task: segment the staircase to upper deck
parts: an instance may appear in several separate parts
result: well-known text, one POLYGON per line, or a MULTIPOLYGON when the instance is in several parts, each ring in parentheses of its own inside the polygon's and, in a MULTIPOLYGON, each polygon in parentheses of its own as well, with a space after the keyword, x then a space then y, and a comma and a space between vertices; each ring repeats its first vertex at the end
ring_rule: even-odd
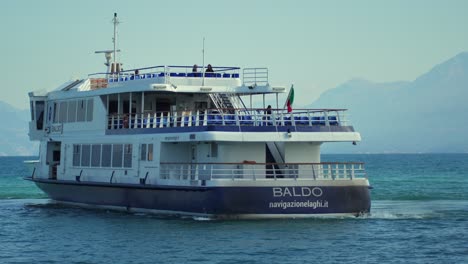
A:
POLYGON ((247 111, 247 108, 237 94, 231 93, 213 93, 209 95, 218 110, 222 113, 228 113, 233 114, 235 109, 241 110, 243 111, 247 111))
POLYGON ((211 98, 216 107, 222 111, 224 109, 229 109, 234 107, 228 95, 223 93, 213 93, 211 94, 210 95, 210 99, 211 98))
MULTIPOLYGON (((233 113, 234 109, 241 110, 247 112, 247 108, 243 102, 240 98, 238 94, 232 93, 212 93, 210 97, 218 110, 223 113, 233 113)), ((243 85, 252 89, 259 85, 268 85, 268 68, 245 68, 242 75, 243 79, 242 81, 243 85)))
POLYGON ((280 143, 278 142, 266 142, 267 148, 268 146, 269 153, 273 159, 274 162, 277 163, 285 163, 284 154, 284 144, 283 147, 283 151, 281 151, 280 143))

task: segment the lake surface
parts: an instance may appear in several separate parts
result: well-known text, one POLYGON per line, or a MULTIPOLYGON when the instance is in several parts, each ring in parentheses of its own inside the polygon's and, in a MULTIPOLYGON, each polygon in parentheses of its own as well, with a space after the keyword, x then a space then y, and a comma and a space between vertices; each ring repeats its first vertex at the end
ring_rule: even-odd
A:
POLYGON ((0 263, 314 263, 468 263, 468 154, 409 154, 404 155, 322 155, 322 161, 364 161, 373 188, 371 214, 363 217, 312 219, 300 219, 233 221, 210 220, 202 218, 170 218, 147 214, 137 214, 100 210, 93 210, 59 205, 50 200, 32 183, 21 178, 30 174, 23 162, 29 157, 0 157, 0 263))

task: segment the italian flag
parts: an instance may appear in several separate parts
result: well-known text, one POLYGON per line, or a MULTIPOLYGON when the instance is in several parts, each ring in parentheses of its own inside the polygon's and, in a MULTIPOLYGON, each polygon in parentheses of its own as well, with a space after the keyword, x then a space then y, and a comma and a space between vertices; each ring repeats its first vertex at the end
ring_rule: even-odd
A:
POLYGON ((292 110, 292 105, 294 101, 294 90, 293 85, 292 85, 288 95, 287 102, 287 109, 288 113, 292 112, 293 108, 292 110))

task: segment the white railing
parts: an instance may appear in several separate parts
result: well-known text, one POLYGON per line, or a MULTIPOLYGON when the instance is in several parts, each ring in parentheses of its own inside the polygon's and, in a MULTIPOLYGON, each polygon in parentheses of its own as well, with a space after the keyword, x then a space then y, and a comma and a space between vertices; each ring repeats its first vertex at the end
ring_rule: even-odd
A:
POLYGON ((169 66, 155 66, 133 69, 111 74, 109 73, 97 73, 89 74, 92 83, 92 87, 97 88, 105 88, 111 83, 116 83, 143 79, 164 78, 164 83, 168 83, 168 78, 174 77, 175 78, 203 78, 201 77, 210 78, 223 78, 221 79, 234 78, 236 79, 240 77, 240 73, 239 75, 240 67, 220 66, 222 67, 213 67, 214 72, 207 72, 201 67, 197 69, 197 72, 193 72, 193 66, 181 66, 171 65, 169 66))
POLYGON ((268 85, 268 68, 244 68, 243 71, 243 86, 247 86, 268 85))
POLYGON ((313 163, 263 163, 246 162, 242 163, 161 163, 160 168, 160 179, 185 180, 258 180, 272 179, 274 180, 287 179, 302 180, 300 179, 319 180, 352 180, 358 178, 367 178, 363 163, 355 162, 335 162, 313 163))
POLYGON ((347 126, 344 109, 299 109, 287 114, 282 110, 272 110, 270 114, 262 109, 225 109, 221 111, 213 109, 207 109, 203 111, 159 112, 130 114, 112 115, 108 115, 108 129, 156 128, 177 127, 206 126, 272 126, 276 127, 293 126, 307 126, 311 127, 318 126, 347 126))

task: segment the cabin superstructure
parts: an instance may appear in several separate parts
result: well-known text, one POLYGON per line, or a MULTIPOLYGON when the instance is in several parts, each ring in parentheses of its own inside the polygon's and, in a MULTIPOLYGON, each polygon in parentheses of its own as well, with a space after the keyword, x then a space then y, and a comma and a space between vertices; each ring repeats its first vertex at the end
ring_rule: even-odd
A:
MULTIPOLYGON (((278 163, 291 162, 320 162, 319 151, 321 143, 329 141, 359 141, 360 137, 347 122, 344 109, 298 109, 289 113, 284 109, 275 108, 270 113, 266 113, 263 100, 265 96, 272 96, 274 100, 288 89, 281 87, 271 87, 268 83, 268 69, 244 69, 242 76, 254 75, 247 80, 239 77, 239 67, 220 67, 214 74, 203 77, 187 71, 192 67, 169 67, 161 66, 143 69, 139 74, 123 73, 117 77, 99 78, 91 77, 87 79, 69 82, 46 96, 31 94, 32 114, 38 116, 31 121, 31 140, 49 139, 44 144, 68 142, 77 136, 91 136, 85 141, 94 141, 101 136, 104 145, 110 139, 120 141, 124 136, 155 137, 160 141, 157 149, 166 154, 164 158, 166 162, 241 162, 245 160, 257 163, 274 162, 278 163), (198 150, 199 155, 179 155, 177 149, 184 149, 184 153, 191 153, 194 143, 210 145, 205 151, 198 150), (210 153, 219 150, 231 154, 214 157, 210 153), (251 101, 258 101, 255 97, 260 97, 260 106, 254 107, 251 101), (247 107, 241 97, 248 98, 247 107), (162 151, 167 143, 172 147, 162 151), (300 143, 302 148, 291 147, 300 143), (237 142, 243 142, 240 150, 237 142), (236 149, 242 152, 235 156, 236 149)), ((131 148, 141 148, 138 144, 131 148)), ((87 142, 74 142, 82 144, 87 142)))

